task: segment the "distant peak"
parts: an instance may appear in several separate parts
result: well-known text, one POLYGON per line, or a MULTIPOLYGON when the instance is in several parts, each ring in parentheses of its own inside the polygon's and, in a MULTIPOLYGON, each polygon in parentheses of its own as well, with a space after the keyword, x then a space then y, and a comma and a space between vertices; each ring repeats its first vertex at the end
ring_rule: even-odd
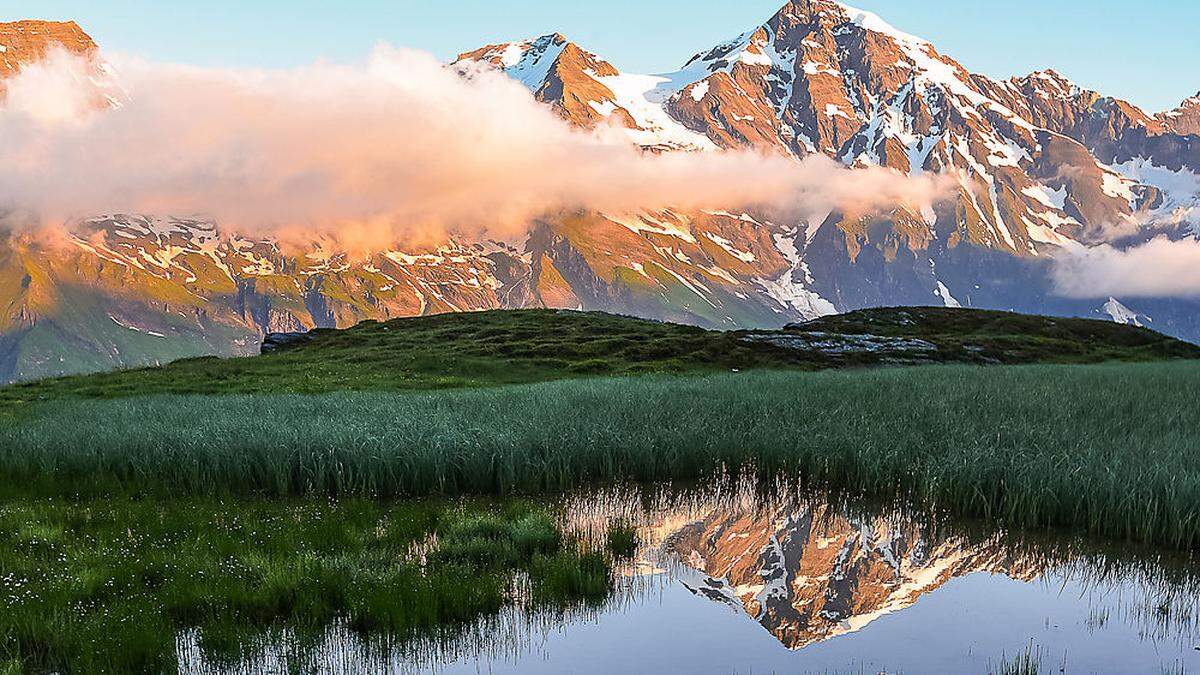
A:
MULTIPOLYGON (((52 49, 61 48, 79 56, 90 57, 98 52, 99 48, 89 35, 74 21, 21 20, 13 22, 0 22, 0 81, 13 76, 25 65, 39 61, 45 57, 52 49)), ((4 88, 0 83, 0 95, 4 88)))
POLYGON ((879 15, 838 2, 831 2, 847 14, 851 22, 867 30, 886 35, 905 42, 928 43, 924 39, 901 31, 882 19, 879 15))
POLYGON ((1021 78, 1014 77, 1011 81, 1025 90, 1034 92, 1044 97, 1067 99, 1082 93, 1082 88, 1061 73, 1051 68, 1033 72, 1021 78))
POLYGON ((1173 132, 1186 135, 1200 135, 1200 93, 1184 100, 1176 107, 1168 111, 1160 113, 1155 117, 1162 122, 1173 132))
POLYGON ((929 44, 926 40, 899 30, 874 13, 834 0, 791 0, 778 11, 769 24, 821 23, 830 26, 834 26, 849 23, 868 31, 885 35, 897 41, 913 44, 929 44))
POLYGON ((506 69, 517 65, 528 56, 538 57, 551 50, 560 50, 571 43, 563 34, 555 32, 528 39, 492 44, 459 55, 455 62, 479 62, 506 69))
POLYGON ((31 19, 24 19, 11 22, 0 22, 0 30, 13 29, 28 31, 35 30, 69 30, 82 32, 81 28, 74 20, 60 21, 39 20, 31 19))
POLYGON ((1053 68, 1047 68, 1031 73, 1028 77, 1049 80, 1053 80, 1065 82, 1070 82, 1069 78, 1068 78, 1053 68))
POLYGON ((60 42, 69 48, 84 46, 95 50, 96 45, 90 36, 74 21, 19 20, 12 22, 0 22, 0 43, 10 47, 14 43, 60 42))

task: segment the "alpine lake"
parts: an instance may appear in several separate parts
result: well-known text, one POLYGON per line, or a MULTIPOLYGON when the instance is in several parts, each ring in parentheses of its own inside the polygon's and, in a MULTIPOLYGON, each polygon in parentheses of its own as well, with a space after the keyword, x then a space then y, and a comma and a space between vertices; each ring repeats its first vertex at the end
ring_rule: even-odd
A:
POLYGON ((627 549, 614 560, 608 593, 548 609, 525 602, 521 579, 515 580, 506 605, 497 612, 447 631, 403 641, 370 635, 335 621, 320 634, 300 636, 282 627, 234 662, 209 657, 196 631, 183 631, 176 640, 180 671, 207 673, 363 672, 508 673, 1121 673, 1178 674, 1200 670, 1200 567, 1186 554, 1104 543, 1068 533, 1024 534, 951 519, 938 514, 829 496, 801 495, 784 485, 762 486, 732 480, 705 487, 623 487, 575 492, 552 500, 562 528, 587 545, 603 548, 616 523, 628 533, 627 549))

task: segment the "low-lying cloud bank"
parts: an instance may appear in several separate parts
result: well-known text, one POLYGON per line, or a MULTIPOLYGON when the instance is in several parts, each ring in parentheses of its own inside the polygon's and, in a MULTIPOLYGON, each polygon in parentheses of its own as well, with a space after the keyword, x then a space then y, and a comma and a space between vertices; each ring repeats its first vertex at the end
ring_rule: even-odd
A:
POLYGON ((1192 238, 1175 240, 1160 236, 1143 244, 1125 249, 1118 249, 1106 244, 1089 248, 1081 247, 1066 249, 1056 258, 1052 272, 1056 290, 1061 295, 1078 298, 1129 297, 1200 297, 1200 241, 1192 238))
POLYGON ((377 243, 453 231, 501 237, 519 234, 534 217, 564 209, 623 211, 670 206, 682 209, 755 205, 783 209, 797 218, 818 217, 831 210, 865 212, 902 203, 928 207, 945 192, 946 183, 937 177, 908 178, 884 169, 851 170, 823 156, 797 161, 747 152, 646 154, 631 146, 617 130, 577 131, 501 74, 484 71, 463 79, 423 52, 380 46, 364 65, 319 64, 290 70, 263 71, 207 69, 119 59, 120 89, 107 86, 95 65, 59 52, 9 81, 7 100, 0 108, 0 205, 42 225, 105 213, 203 214, 242 232, 314 231, 377 243), (106 95, 122 101, 116 109, 95 105, 106 95))

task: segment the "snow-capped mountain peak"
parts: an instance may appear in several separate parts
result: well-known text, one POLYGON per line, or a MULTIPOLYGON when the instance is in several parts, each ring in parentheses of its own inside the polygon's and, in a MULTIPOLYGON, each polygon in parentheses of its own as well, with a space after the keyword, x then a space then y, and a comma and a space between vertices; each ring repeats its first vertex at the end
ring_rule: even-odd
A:
MULTIPOLYGON (((1162 236, 1178 238, 1200 235, 1200 139, 1200 95, 1154 117, 1125 101, 1086 89, 1051 68, 1003 81, 971 72, 927 41, 898 30, 876 15, 830 0, 793 0, 764 22, 696 54, 675 71, 658 74, 627 73, 559 33, 485 46, 461 55, 453 64, 468 78, 483 68, 501 70, 572 125, 615 135, 653 152, 712 152, 742 148, 798 159, 818 153, 847 166, 878 166, 899 174, 937 173, 949 176, 958 187, 936 208, 918 210, 903 203, 860 217, 834 212, 812 222, 796 222, 730 205, 720 210, 545 214, 517 246, 449 240, 440 245, 350 255, 334 240, 282 245, 197 219, 130 214, 82 219, 64 245, 16 235, 0 242, 0 280, 15 291, 0 319, 0 354, 21 355, 0 363, 0 380, 61 373, 67 364, 134 365, 176 356, 252 351, 261 331, 349 325, 363 319, 499 307, 548 306, 605 310, 717 327, 767 326, 865 306, 934 304, 1129 319, 1108 296, 1076 299, 1057 296, 1051 259, 1098 242, 1120 247, 1162 236)), ((59 44, 80 55, 95 55, 96 45, 75 24, 0 23, 0 83, 59 44)), ((1186 298, 1149 298, 1113 292, 1122 302, 1154 317, 1155 329, 1200 339, 1200 304, 1186 298)))

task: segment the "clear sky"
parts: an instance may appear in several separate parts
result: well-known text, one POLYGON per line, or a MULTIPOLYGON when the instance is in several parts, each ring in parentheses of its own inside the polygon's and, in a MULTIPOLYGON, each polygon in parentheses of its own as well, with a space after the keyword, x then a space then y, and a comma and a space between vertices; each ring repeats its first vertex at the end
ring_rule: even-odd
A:
MULTIPOLYGON (((22 18, 76 19, 104 48, 151 58, 202 65, 289 66, 324 59, 347 61, 363 58, 377 41, 425 49, 445 59, 483 44, 558 31, 631 73, 675 70, 694 53, 763 22, 784 3, 779 0, 451 0, 7 0, 0 9, 0 21, 22 18)), ((1152 112, 1171 108, 1200 89, 1200 2, 1189 0, 859 0, 850 4, 875 12, 900 29, 926 38, 970 69, 1001 78, 1052 66, 1084 86, 1130 100, 1152 112)))

